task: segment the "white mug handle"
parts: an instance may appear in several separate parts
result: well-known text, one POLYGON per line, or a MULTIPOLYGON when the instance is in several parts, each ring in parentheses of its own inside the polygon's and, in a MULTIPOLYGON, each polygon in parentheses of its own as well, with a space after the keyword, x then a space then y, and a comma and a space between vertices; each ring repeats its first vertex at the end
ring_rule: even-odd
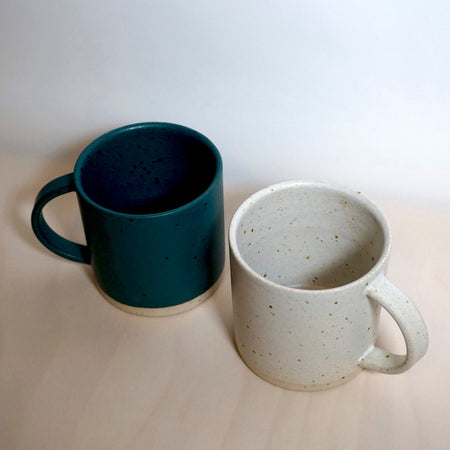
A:
POLYGON ((388 313, 392 316, 402 332, 406 345, 406 355, 398 355, 389 353, 384 350, 377 347, 373 346, 363 355, 359 361, 359 365, 364 368, 384 373, 393 374, 403 373, 424 356, 428 346, 428 335, 426 327, 420 314, 412 302, 395 286, 383 275, 379 275, 366 289, 366 295, 388 311, 388 313))

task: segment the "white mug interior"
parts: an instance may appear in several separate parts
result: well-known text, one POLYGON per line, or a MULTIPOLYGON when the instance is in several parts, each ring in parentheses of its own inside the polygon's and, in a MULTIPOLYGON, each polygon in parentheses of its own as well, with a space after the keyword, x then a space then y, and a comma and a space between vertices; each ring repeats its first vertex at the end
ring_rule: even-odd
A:
POLYGON ((358 201, 358 195, 337 189, 327 185, 311 183, 302 183, 295 185, 289 184, 268 190, 248 202, 235 227, 237 248, 245 263, 260 276, 275 283, 289 287, 309 290, 328 289, 339 287, 358 280, 373 268, 382 255, 386 240, 382 225, 376 215, 368 208, 363 200, 358 201))

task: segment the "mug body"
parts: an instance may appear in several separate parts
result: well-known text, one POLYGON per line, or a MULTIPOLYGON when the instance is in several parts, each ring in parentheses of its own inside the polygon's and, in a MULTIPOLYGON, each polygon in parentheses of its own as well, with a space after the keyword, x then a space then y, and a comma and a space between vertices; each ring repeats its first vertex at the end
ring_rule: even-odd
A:
POLYGON ((224 235, 222 162, 218 151, 207 138, 191 129, 177 125, 164 123, 141 123, 120 128, 103 135, 88 146, 79 157, 74 170, 74 180, 95 279, 101 291, 115 305, 130 312, 145 315, 165 315, 189 309, 209 297, 216 287, 224 265, 224 235))
POLYGON ((230 253, 234 323, 236 344, 243 361, 260 377, 276 385, 299 390, 320 390, 341 384, 349 380, 361 370, 359 360, 374 346, 381 307, 366 296, 366 286, 381 273, 385 273, 390 246, 390 235, 386 220, 374 205, 357 193, 320 183, 304 182, 285 182, 259 191, 244 202, 233 217, 230 227, 230 253))

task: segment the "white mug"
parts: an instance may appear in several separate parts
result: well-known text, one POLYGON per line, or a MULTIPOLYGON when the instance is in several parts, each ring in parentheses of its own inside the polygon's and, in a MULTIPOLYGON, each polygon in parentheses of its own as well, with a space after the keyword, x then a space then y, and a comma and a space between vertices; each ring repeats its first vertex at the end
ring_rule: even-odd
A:
POLYGON ((231 221, 229 233, 234 329, 237 348, 246 365, 262 378, 276 385, 297 390, 320 390, 343 384, 364 369, 393 374, 405 372, 425 354, 428 344, 428 336, 424 322, 413 303, 385 277, 391 245, 390 229, 384 216, 376 206, 359 193, 322 183, 293 181, 270 186, 254 194, 239 207, 231 221), (399 326, 405 340, 407 351, 405 355, 395 355, 375 346, 380 306, 386 309, 399 326))

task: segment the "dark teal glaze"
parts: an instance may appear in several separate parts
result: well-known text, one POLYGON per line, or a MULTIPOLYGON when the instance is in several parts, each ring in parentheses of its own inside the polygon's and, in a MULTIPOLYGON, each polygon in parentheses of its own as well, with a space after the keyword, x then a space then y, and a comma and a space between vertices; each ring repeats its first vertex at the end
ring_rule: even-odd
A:
POLYGON ((87 147, 79 157, 73 173, 56 179, 46 185, 38 195, 32 215, 33 230, 42 243, 55 253, 68 259, 91 264, 98 284, 105 293, 116 300, 130 306, 152 308, 175 306, 201 295, 218 280, 224 266, 224 229, 222 163, 218 150, 206 137, 186 127, 163 123, 143 123, 120 128, 102 136, 87 147), (42 207, 53 198, 73 190, 77 192, 87 244, 83 246, 66 240, 52 231, 42 217, 42 207))

